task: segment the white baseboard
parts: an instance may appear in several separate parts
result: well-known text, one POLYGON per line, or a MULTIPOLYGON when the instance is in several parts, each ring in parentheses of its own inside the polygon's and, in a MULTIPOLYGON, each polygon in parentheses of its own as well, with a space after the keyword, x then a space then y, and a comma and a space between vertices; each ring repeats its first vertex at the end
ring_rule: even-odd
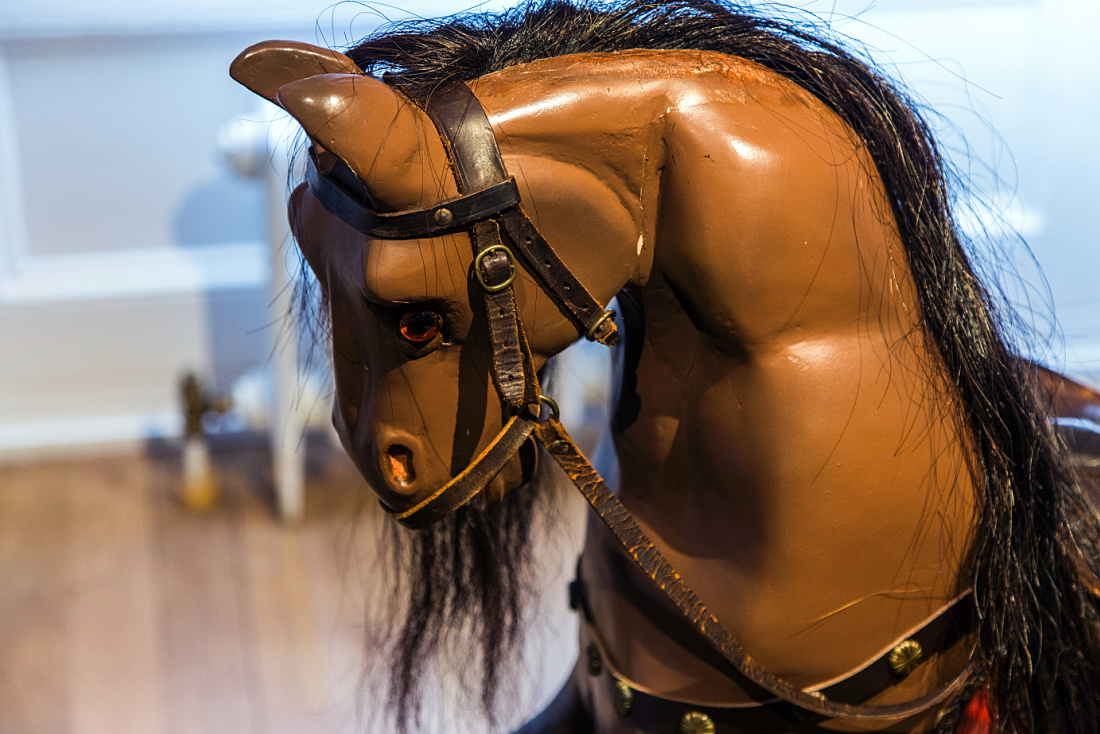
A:
POLYGON ((58 304, 89 300, 121 299, 183 293, 202 293, 216 290, 258 288, 266 286, 270 277, 270 254, 264 242, 239 242, 184 249, 149 249, 26 258, 6 277, 0 279, 0 305, 58 304))
POLYGON ((182 434, 183 420, 180 412, 138 414, 104 415, 11 423, 0 423, 0 462, 5 463, 100 454, 121 453, 138 450, 149 440, 177 437, 182 434))

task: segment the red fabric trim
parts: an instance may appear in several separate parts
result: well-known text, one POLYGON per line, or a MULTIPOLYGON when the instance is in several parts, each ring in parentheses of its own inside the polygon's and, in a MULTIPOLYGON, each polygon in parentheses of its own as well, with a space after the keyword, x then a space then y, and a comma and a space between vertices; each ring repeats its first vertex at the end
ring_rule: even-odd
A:
POLYGON ((962 710, 959 718, 954 729, 954 734, 993 734, 994 730, 990 708, 990 700, 988 686, 983 684, 974 694, 962 710))

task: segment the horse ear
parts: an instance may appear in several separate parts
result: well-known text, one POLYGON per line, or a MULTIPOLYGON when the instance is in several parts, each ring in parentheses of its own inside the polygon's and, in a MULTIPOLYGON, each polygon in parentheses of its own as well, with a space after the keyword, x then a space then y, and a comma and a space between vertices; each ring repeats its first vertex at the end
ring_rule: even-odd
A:
POLYGON ((418 144, 417 138, 399 135, 395 130, 415 130, 431 124, 418 108, 401 99, 391 86, 371 76, 331 73, 294 81, 279 88, 276 95, 276 103, 295 118, 314 143, 340 157, 363 181, 384 140, 389 149, 396 152, 401 145, 410 146, 407 155, 412 157, 418 144))
POLYGON ((251 46, 237 56, 230 66, 230 76, 253 92, 272 102, 276 102, 277 91, 281 87, 292 82, 321 74, 340 73, 362 75, 361 71, 349 57, 336 51, 298 42, 273 40, 259 43, 251 46))

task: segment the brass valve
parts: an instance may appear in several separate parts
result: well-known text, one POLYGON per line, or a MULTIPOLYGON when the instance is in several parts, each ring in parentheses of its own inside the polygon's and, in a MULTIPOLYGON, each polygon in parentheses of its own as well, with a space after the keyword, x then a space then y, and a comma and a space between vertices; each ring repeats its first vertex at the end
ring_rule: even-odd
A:
POLYGON ((211 396, 206 393, 199 378, 194 373, 187 373, 180 381, 180 392, 185 423, 183 454, 183 484, 180 498, 183 505, 191 510, 206 510, 213 506, 219 498, 220 491, 211 469, 208 446, 202 422, 204 416, 211 412, 223 414, 232 408, 232 402, 230 396, 211 396))

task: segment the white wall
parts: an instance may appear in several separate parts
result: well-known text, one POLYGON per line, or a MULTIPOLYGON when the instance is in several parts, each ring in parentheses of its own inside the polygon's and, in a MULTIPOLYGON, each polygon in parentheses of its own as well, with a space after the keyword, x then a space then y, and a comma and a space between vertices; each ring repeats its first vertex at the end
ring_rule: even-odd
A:
MULTIPOLYGON (((255 108, 252 96, 229 80, 225 69, 238 50, 263 38, 286 37, 340 45, 371 30, 380 16, 361 5, 267 0, 38 0, 34 3, 0 0, 0 453, 49 445, 139 439, 177 430, 175 380, 184 368, 198 369, 224 387, 241 372, 266 361, 273 341, 265 287, 268 275, 259 184, 233 179, 218 158, 214 141, 220 125, 255 108)), ((1010 184, 994 198, 1025 232, 1046 273, 1064 329, 1070 370, 1100 372, 1100 298, 1094 285, 1100 266, 1092 221, 1100 157, 1093 130, 1100 104, 1095 94, 1100 48, 1090 36, 1100 20, 1100 7, 1091 0, 975 1, 885 0, 861 15, 868 2, 833 1, 811 3, 811 10, 860 15, 838 27, 883 49, 910 79, 918 93, 956 120, 978 153, 995 161, 1010 184), (998 147, 984 122, 966 110, 976 108, 993 122, 1008 145, 998 147)), ((425 16, 458 9, 459 2, 409 3, 425 16)), ((1064 360, 1056 347, 1049 361, 1064 360)))
POLYGON ((244 34, 213 35, 38 37, 0 40, 0 296, 0 449, 135 439, 176 430, 176 378, 187 367, 224 380, 264 360, 270 348, 266 312, 267 250, 264 243, 262 192, 255 183, 231 179, 219 161, 213 144, 218 127, 253 104, 246 94, 223 77, 234 50, 252 39, 244 34))
MULTIPOLYGON (((1017 247, 1010 253, 1013 266, 1005 283, 1007 293, 1026 314, 1030 309, 1041 336, 1052 332, 1045 324, 1051 311, 1041 302, 1052 293, 1054 314, 1062 325, 1048 344, 1035 346, 1034 355, 1052 365, 1100 384, 1100 240, 1093 214, 1100 191, 1097 174, 1100 158, 1096 122, 1100 117, 1100 44, 1095 43, 1095 29, 1100 19, 1100 4, 1090 0, 955 0, 940 2, 909 0, 882 0, 876 9, 859 14, 870 3, 837 0, 837 11, 857 18, 837 23, 841 30, 885 52, 917 93, 951 122, 939 125, 957 167, 973 177, 974 188, 993 201, 995 210, 1024 235, 1042 271, 1037 270, 1025 247, 1017 247), (950 123, 964 134, 972 156, 968 157, 959 136, 951 134, 950 123), (1014 271, 1027 285, 1015 280, 1014 271)), ((821 1, 811 6, 823 12, 835 4, 821 1)), ((998 222, 988 218, 984 223, 995 232, 998 222)), ((1006 248, 1014 245, 1007 237, 1000 240, 1006 248)))

